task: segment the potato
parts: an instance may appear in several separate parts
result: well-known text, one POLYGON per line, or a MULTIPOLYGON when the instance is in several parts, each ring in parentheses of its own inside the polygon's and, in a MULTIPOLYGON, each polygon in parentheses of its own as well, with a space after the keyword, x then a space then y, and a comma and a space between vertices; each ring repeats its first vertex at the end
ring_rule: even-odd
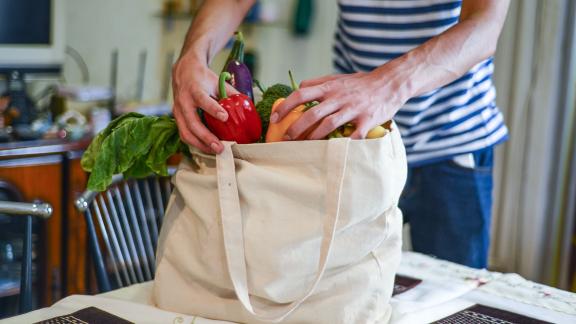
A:
MULTIPOLYGON (((380 138, 384 136, 391 131, 391 121, 390 121, 383 124, 384 125, 377 126, 370 130, 366 135, 366 139, 371 139, 380 138)), ((339 133, 344 137, 348 137, 352 135, 356 128, 353 124, 349 123, 339 128, 339 133)))
POLYGON ((346 125, 343 129, 342 134, 344 137, 349 137, 354 132, 355 128, 354 126, 350 126, 346 125))
POLYGON ((373 139, 383 137, 387 132, 387 131, 384 127, 380 126, 376 126, 368 132, 366 138, 369 139, 373 139))

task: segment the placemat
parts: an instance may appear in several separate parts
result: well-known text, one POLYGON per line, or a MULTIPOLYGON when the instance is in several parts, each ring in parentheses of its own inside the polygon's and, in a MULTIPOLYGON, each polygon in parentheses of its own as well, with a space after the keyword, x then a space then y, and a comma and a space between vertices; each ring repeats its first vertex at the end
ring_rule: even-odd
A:
POLYGON ((413 288, 422 282, 422 280, 406 276, 396 274, 395 279, 392 297, 393 296, 394 296, 407 291, 413 288))
POLYGON ((482 324, 486 323, 493 324, 548 324, 550 323, 507 311, 502 310, 481 305, 475 305, 433 323, 444 324, 482 324))
POLYGON ((66 315, 56 317, 46 320, 35 323, 36 324, 67 324, 71 323, 76 324, 133 324, 133 323, 95 307, 89 307, 80 310, 76 312, 66 315))

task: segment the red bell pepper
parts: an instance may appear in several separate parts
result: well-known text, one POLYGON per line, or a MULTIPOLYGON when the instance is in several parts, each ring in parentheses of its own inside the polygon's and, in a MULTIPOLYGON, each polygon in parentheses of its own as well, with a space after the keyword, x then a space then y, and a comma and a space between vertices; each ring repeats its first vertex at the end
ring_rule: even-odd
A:
POLYGON ((226 93, 225 84, 231 78, 231 74, 227 72, 221 72, 219 79, 219 86, 220 98, 219 103, 228 113, 228 119, 224 122, 205 113, 205 120, 208 127, 220 140, 233 141, 239 144, 245 144, 257 142, 260 139, 262 131, 261 119, 249 97, 243 94, 235 94, 228 97, 226 93))

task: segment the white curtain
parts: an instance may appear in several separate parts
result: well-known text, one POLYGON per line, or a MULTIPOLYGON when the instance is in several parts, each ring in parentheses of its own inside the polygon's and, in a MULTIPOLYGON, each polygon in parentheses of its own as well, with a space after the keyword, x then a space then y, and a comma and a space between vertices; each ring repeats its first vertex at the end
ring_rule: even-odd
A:
POLYGON ((567 84, 567 46, 574 46, 572 21, 574 4, 571 0, 513 0, 504 30, 501 36, 496 57, 495 81, 498 92, 497 102, 504 114, 510 130, 510 140, 498 149, 496 157, 493 235, 490 265, 494 270, 516 272, 532 280, 550 283, 551 275, 551 256, 560 246, 551 244, 558 236, 560 218, 567 225, 563 212, 554 210, 559 196, 567 194, 558 184, 559 155, 568 153, 559 151, 561 141, 569 141, 558 129, 571 126, 563 124, 568 108, 565 103, 567 84))
POLYGON ((544 274, 547 282, 553 285, 576 292, 576 269, 570 267, 574 267, 576 255, 576 1, 570 1, 566 23, 567 32, 565 36, 563 47, 562 67, 564 71, 562 82, 563 86, 559 103, 561 111, 559 126, 557 130, 558 142, 556 154, 558 165, 554 172, 555 185, 553 189, 554 197, 550 204, 552 213, 552 225, 550 233, 550 239, 547 241, 550 253, 545 254, 545 264, 551 265, 545 269, 544 274))

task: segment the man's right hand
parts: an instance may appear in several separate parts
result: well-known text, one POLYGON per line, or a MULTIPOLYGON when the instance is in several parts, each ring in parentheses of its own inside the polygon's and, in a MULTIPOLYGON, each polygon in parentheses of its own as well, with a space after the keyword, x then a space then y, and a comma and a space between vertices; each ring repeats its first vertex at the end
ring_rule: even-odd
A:
POLYGON ((228 115, 224 109, 220 106, 215 98, 218 98, 217 88, 218 82, 218 76, 201 60, 191 57, 182 56, 173 67, 172 79, 174 102, 173 112, 175 117, 182 140, 206 153, 219 153, 223 150, 223 146, 217 137, 208 130, 201 120, 196 109, 201 109, 206 113, 214 117, 223 121, 227 121, 228 115))
MULTIPOLYGON (((228 117, 226 111, 217 103, 218 93, 218 76, 209 68, 208 63, 223 47, 238 27, 255 0, 205 0, 195 17, 186 37, 181 56, 173 68, 172 75, 172 82, 174 102, 173 112, 179 129, 181 140, 207 153, 220 153, 223 149, 223 145, 215 135, 210 132, 202 122, 196 109, 200 109, 218 119, 226 121, 228 117)), ((238 93, 232 86, 227 85, 227 95, 238 93)))

